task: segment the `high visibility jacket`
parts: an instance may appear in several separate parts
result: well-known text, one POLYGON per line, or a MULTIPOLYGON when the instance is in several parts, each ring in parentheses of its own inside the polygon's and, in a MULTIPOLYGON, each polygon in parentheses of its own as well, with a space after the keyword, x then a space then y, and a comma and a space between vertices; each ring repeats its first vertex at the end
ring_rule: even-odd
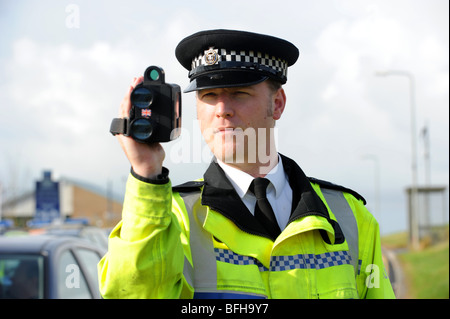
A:
POLYGON ((99 263, 100 292, 104 298, 395 298, 389 279, 385 272, 381 253, 378 223, 365 207, 363 198, 351 190, 329 183, 306 177, 296 163, 286 157, 281 156, 293 193, 293 207, 288 225, 274 241, 270 237, 247 209, 217 163, 212 163, 206 172, 203 179, 172 188, 170 182, 156 184, 143 182, 133 174, 129 176, 124 202, 122 219, 110 234, 108 252, 99 263))

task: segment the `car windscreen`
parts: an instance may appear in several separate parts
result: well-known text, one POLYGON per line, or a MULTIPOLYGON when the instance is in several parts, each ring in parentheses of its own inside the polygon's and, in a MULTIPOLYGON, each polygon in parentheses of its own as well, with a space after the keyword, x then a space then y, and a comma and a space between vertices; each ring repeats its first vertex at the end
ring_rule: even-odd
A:
POLYGON ((44 260, 42 256, 34 255, 2 255, 0 257, 0 299, 44 299, 44 260))

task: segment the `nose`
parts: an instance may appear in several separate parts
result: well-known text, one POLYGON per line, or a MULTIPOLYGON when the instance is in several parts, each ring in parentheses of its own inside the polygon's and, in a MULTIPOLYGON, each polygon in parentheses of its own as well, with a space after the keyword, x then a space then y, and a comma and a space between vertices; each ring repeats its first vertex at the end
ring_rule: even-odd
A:
POLYGON ((231 101, 225 94, 222 94, 218 99, 216 104, 215 113, 216 117, 219 118, 228 118, 234 116, 234 112, 231 101))

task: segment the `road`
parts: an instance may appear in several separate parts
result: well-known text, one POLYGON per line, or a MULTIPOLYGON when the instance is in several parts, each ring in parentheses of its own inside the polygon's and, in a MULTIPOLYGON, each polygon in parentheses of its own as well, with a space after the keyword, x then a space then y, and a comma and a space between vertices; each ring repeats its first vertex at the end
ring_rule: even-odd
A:
POLYGON ((404 274, 399 261, 398 260, 396 251, 382 247, 382 251, 384 262, 388 272, 391 283, 397 299, 405 299, 406 297, 407 290, 406 290, 404 274))

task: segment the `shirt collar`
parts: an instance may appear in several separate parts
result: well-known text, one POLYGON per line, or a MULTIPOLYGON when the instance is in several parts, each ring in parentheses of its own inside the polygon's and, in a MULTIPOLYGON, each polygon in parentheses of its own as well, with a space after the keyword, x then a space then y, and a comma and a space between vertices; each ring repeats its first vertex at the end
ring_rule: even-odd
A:
MULTIPOLYGON (((260 223, 255 222, 254 217, 240 198, 231 182, 225 175, 224 171, 215 158, 206 171, 203 177, 204 181, 201 193, 201 204, 208 207, 234 222, 240 229, 248 233, 260 236, 264 236, 270 238, 260 223)), ((298 165, 292 160, 279 153, 288 182, 293 192, 292 209, 290 221, 298 220, 303 217, 312 215, 326 218, 332 225, 335 230, 335 239, 343 237, 342 233, 337 223, 332 221, 325 205, 313 188, 310 181, 298 165)), ((320 232, 324 240, 329 243, 329 239, 325 232, 320 232)))
MULTIPOLYGON (((225 174, 230 181, 237 193, 241 199, 244 197, 247 192, 250 185, 254 178, 250 175, 238 169, 228 165, 217 159, 219 165, 225 173, 225 174)), ((267 187, 271 188, 271 184, 275 190, 275 197, 277 197, 281 194, 286 182, 286 176, 284 170, 282 161, 280 156, 278 154, 278 163, 265 177, 272 183, 267 187)))

